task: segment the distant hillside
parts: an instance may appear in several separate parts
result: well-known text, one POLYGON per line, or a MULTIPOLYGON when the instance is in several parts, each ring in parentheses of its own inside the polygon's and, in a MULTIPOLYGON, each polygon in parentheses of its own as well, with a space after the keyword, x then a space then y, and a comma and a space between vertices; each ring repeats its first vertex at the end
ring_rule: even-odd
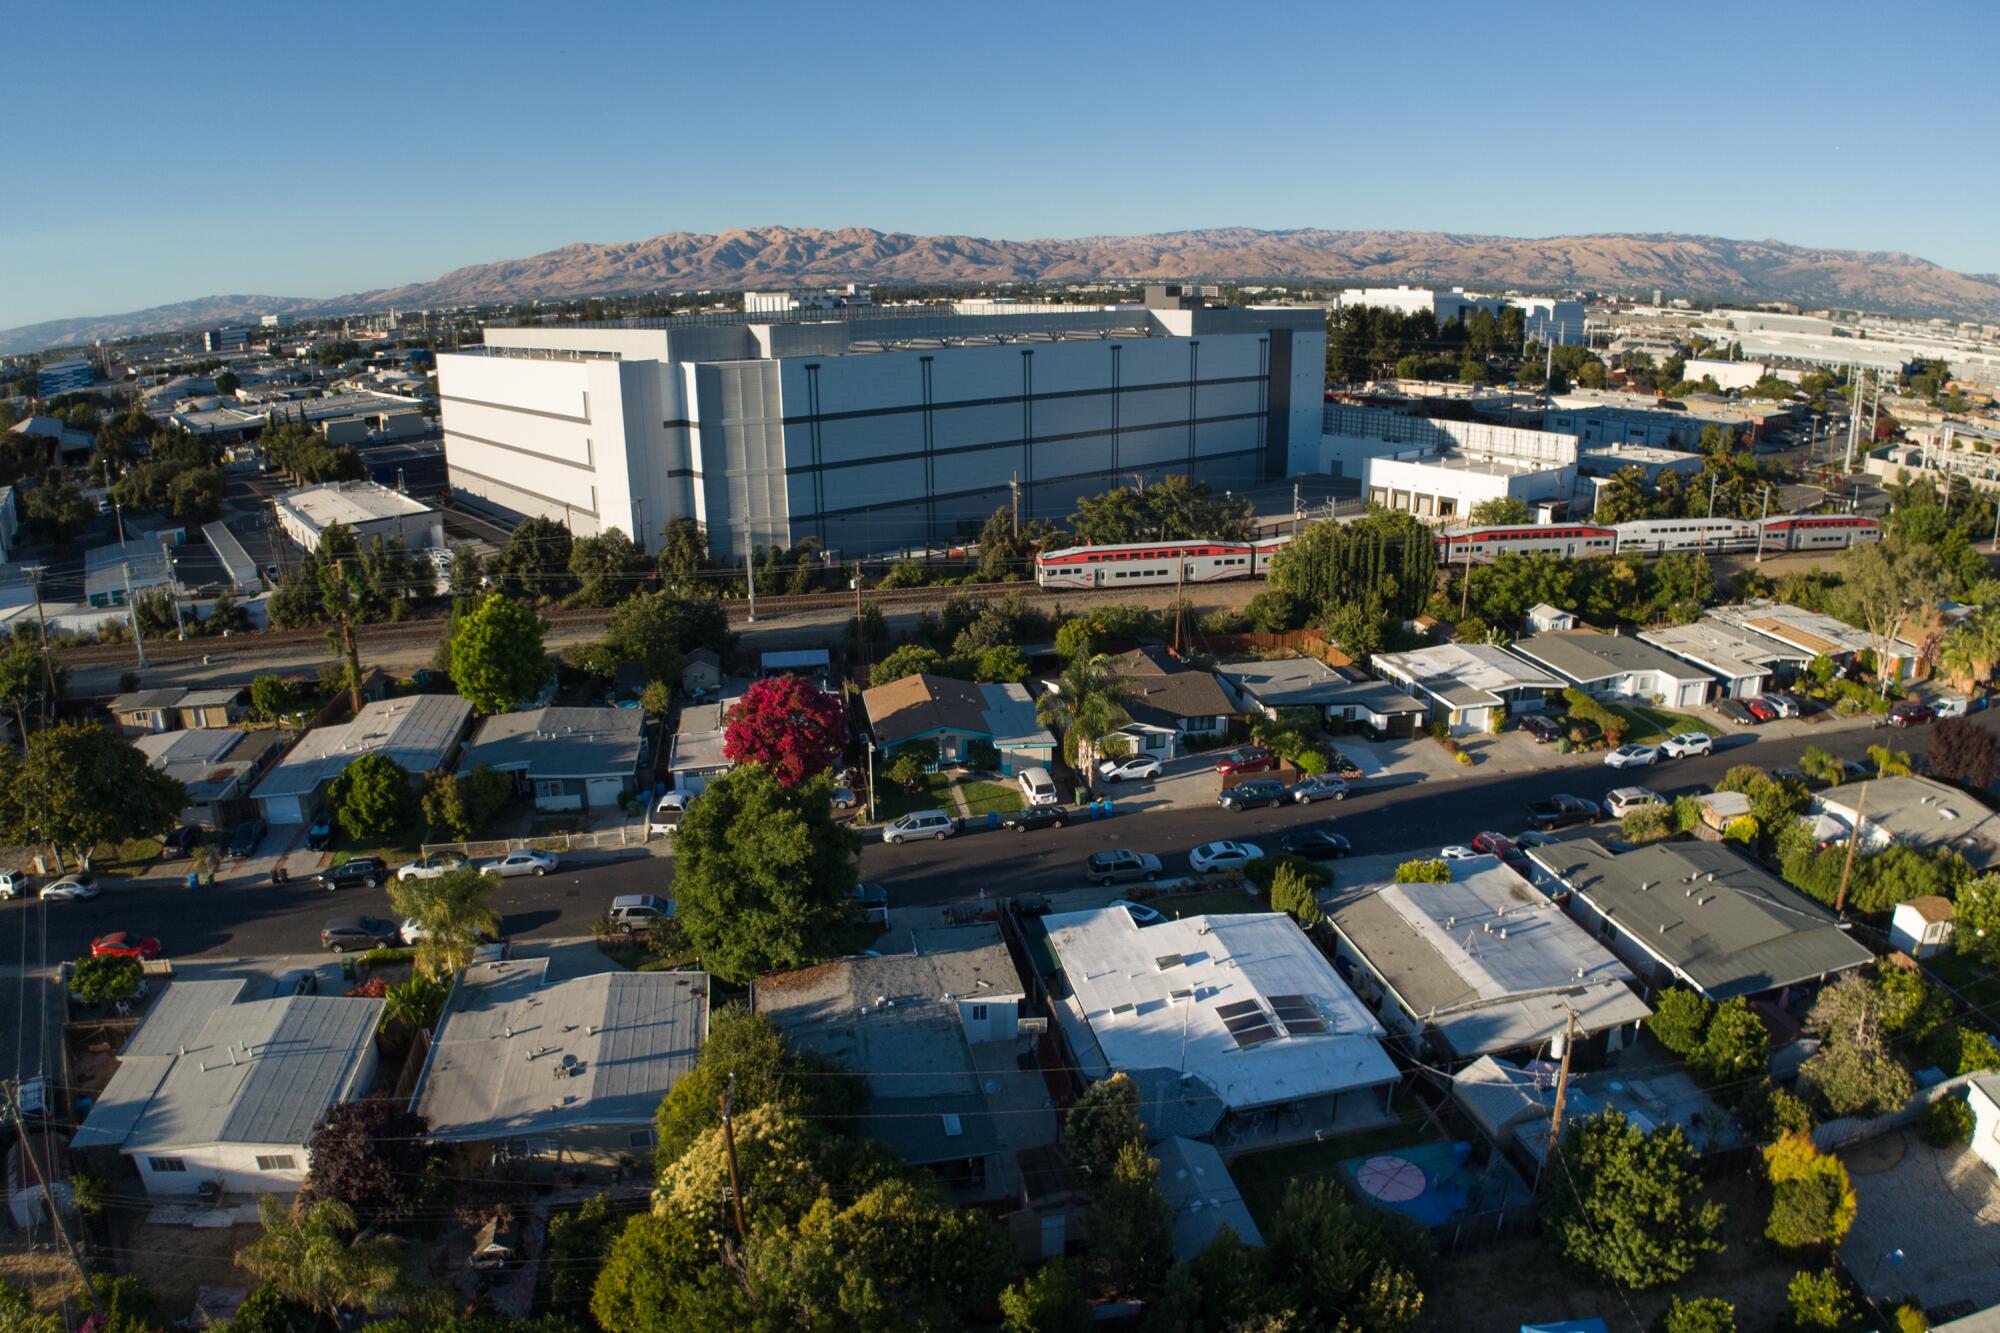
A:
POLYGON ((1413 281, 1474 287, 1650 293, 1654 289, 1700 299, 1785 301, 1921 317, 2000 319, 2000 276, 1961 274, 1904 253, 1810 249, 1782 243, 1672 234, 1601 234, 1532 239, 1435 232, 1211 229, 1140 236, 1016 241, 843 229, 764 227, 715 234, 667 233, 637 242, 569 245, 537 256, 467 266, 426 282, 321 300, 243 296, 212 297, 125 315, 56 321, 0 332, 0 352, 213 325, 265 313, 334 313, 666 289, 730 289, 780 283, 1066 281, 1160 277, 1379 284, 1413 281))

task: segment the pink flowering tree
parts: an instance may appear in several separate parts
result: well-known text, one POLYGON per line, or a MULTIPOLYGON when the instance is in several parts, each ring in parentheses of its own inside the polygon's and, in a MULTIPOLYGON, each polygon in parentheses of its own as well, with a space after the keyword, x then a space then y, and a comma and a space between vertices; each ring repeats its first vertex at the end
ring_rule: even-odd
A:
POLYGON ((753 682, 731 709, 725 731, 724 756, 737 763, 756 763, 771 772, 782 786, 794 787, 828 770, 846 749, 849 732, 847 713, 841 700, 798 677, 781 675, 753 682))

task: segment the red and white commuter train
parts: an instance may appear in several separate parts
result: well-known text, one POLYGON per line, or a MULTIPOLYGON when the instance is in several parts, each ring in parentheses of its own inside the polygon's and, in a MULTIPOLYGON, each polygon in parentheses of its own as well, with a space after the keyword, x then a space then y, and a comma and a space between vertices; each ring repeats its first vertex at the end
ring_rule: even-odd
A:
MULTIPOLYGON (((1440 564, 1483 561, 1508 552, 1548 552, 1568 557, 1608 556, 1629 550, 1653 556, 1675 551, 1735 551, 1759 549, 1771 552, 1837 549, 1881 540, 1880 527, 1874 519, 1845 515, 1787 515, 1755 520, 1689 518, 1639 521, 1609 525, 1574 522, 1536 525, 1441 528, 1435 536, 1440 564)), ((1044 587, 1097 588, 1210 582, 1267 576, 1272 557, 1291 540, 1283 536, 1245 543, 1199 541, 1070 547, 1036 555, 1037 582, 1044 587)))

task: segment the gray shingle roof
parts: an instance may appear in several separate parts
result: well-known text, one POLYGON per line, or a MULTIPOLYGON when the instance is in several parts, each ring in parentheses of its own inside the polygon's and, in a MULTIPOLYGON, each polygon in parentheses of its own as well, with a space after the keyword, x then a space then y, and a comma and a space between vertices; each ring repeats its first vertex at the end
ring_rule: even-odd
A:
POLYGON ((1514 651, 1539 662, 1578 682, 1589 682, 1629 672, 1657 671, 1677 680, 1712 681, 1711 675, 1659 648, 1629 636, 1604 634, 1590 630, 1571 630, 1540 634, 1513 644, 1514 651))
POLYGON ((258 799, 289 795, 307 795, 339 775, 351 761, 366 753, 385 753, 413 776, 439 768, 471 715, 471 703, 457 696, 425 694, 368 702, 353 721, 309 730, 258 784, 253 794, 258 799))
POLYGON ((1211 672, 1190 667, 1173 658, 1163 646, 1149 645, 1112 657, 1106 665, 1132 689, 1125 708, 1134 721, 1169 726, 1186 719, 1233 715, 1237 711, 1211 672))
POLYGON ((1606 914, 1619 930, 1712 999, 1751 995, 1872 962, 1873 954, 1838 927, 1833 915, 1724 844, 1699 841, 1656 843, 1619 854, 1586 837, 1532 850, 1530 855, 1597 910, 1606 914))
POLYGON ((501 714, 483 719, 462 752, 459 767, 461 773, 484 765, 504 772, 525 772, 530 778, 543 780, 627 776, 636 770, 643 747, 644 716, 642 710, 595 707, 549 707, 501 714))

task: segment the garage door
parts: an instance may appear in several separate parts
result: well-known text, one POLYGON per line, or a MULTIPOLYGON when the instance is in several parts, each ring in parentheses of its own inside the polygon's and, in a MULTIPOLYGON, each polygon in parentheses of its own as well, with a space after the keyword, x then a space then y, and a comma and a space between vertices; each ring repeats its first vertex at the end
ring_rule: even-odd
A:
POLYGON ((595 808, 616 806, 623 791, 622 779, 590 779, 587 783, 586 797, 588 806, 595 808))
POLYGON ((305 822, 300 800, 297 796, 263 797, 259 802, 264 818, 270 825, 291 825, 305 822))

